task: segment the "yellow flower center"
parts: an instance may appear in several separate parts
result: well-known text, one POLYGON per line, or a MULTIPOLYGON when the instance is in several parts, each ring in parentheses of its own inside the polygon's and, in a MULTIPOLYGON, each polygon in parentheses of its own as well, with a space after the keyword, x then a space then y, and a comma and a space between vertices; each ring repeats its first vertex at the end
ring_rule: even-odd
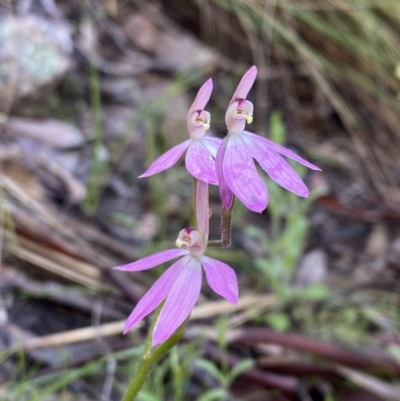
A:
POLYGON ((207 112, 203 111, 199 111, 197 116, 195 117, 194 124, 197 126, 202 126, 205 130, 209 130, 210 128, 210 114, 207 112))

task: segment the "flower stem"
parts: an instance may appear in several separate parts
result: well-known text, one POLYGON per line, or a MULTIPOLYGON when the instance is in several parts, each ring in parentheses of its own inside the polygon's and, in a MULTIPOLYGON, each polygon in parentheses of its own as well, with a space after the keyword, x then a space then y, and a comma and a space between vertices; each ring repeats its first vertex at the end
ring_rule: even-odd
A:
POLYGON ((152 340, 152 336, 156 322, 158 318, 164 303, 164 302, 157 307, 147 336, 142 358, 135 375, 130 383, 122 401, 134 401, 137 395, 144 383, 154 364, 179 342, 185 332, 185 328, 187 320, 164 342, 153 348, 151 348, 152 340))
POLYGON ((231 224, 234 205, 235 198, 233 198, 232 204, 229 210, 222 206, 221 215, 221 240, 212 240, 208 241, 208 246, 225 248, 230 247, 231 243, 231 224))
POLYGON ((218 240, 209 240, 208 242, 208 246, 211 247, 222 247, 222 240, 220 239, 218 240))
POLYGON ((231 227, 232 215, 235 201, 235 197, 233 197, 231 208, 227 209, 224 207, 222 207, 221 214, 221 247, 224 248, 229 247, 231 244, 231 227))

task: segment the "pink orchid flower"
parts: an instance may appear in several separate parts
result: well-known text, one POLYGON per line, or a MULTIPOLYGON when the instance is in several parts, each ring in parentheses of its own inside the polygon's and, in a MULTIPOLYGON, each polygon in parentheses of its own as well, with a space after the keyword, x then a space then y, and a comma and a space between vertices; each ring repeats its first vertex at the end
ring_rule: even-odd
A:
POLYGON ((211 77, 200 89, 194 101, 187 114, 187 124, 190 138, 178 145, 173 147, 158 158, 152 163, 146 172, 142 174, 139 178, 147 177, 165 170, 175 165, 184 152, 187 151, 185 161, 187 170, 192 176, 209 184, 218 185, 218 182, 215 170, 215 159, 218 148, 222 142, 220 138, 208 137, 205 136, 205 131, 210 128, 210 113, 204 110, 204 109, 210 98, 213 86, 211 77))
POLYGON ((123 271, 139 271, 148 269, 179 257, 181 258, 167 269, 138 303, 126 321, 124 333, 128 332, 137 322, 150 313, 163 301, 165 301, 153 332, 152 345, 154 346, 163 342, 171 336, 182 323, 186 320, 198 299, 202 283, 202 266, 204 269, 207 281, 211 288, 219 295, 223 297, 232 304, 236 305, 238 300, 238 286, 236 274, 231 267, 220 261, 208 257, 204 255, 208 243, 209 223, 208 192, 208 185, 202 181, 198 181, 196 197, 197 210, 196 210, 198 229, 191 227, 181 230, 175 244, 180 248, 183 244, 187 249, 169 249, 144 258, 136 262, 114 268, 123 271))
POLYGON ((228 130, 228 134, 225 138, 217 153, 216 166, 221 199, 225 208, 230 208, 233 200, 233 193, 249 209, 256 212, 261 212, 266 208, 268 201, 268 193, 264 182, 258 174, 253 158, 257 161, 263 170, 267 172, 271 179, 284 188, 302 197, 308 197, 309 191, 300 177, 296 172, 279 154, 281 154, 298 162, 313 170, 320 170, 317 166, 313 165, 290 150, 261 136, 245 131, 246 122, 250 124, 253 118, 253 104, 246 98, 256 78, 257 68, 253 65, 242 78, 230 102, 225 118, 228 130))

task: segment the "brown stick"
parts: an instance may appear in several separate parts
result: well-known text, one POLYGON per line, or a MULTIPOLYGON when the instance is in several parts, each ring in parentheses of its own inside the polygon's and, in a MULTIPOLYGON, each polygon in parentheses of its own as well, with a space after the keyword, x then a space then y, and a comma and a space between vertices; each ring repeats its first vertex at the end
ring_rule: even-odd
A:
POLYGON ((221 247, 224 248, 230 247, 231 243, 231 224, 234 205, 235 201, 235 197, 233 197, 231 208, 227 209, 224 207, 222 207, 221 214, 221 247))
POLYGON ((314 341, 295 335, 289 334, 277 333, 265 328, 251 328, 247 329, 239 330, 233 341, 242 344, 253 345, 256 343, 272 343, 301 351, 310 353, 341 364, 360 369, 382 369, 387 373, 393 373, 400 374, 400 365, 395 359, 384 353, 367 353, 361 353, 345 349, 335 345, 327 343, 314 341))

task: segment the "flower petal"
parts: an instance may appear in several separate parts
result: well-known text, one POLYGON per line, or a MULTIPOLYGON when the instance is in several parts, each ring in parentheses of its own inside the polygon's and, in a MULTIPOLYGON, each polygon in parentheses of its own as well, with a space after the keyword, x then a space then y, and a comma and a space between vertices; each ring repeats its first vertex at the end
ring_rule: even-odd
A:
POLYGON ((243 135, 242 139, 248 148, 251 154, 268 174, 272 180, 284 188, 302 197, 308 197, 309 191, 299 175, 280 155, 263 143, 261 147, 259 141, 254 141, 254 137, 243 135))
POLYGON ((256 66, 252 66, 243 76, 237 87, 237 88, 229 104, 231 104, 238 99, 246 99, 247 96, 249 92, 255 81, 257 74, 257 70, 256 66))
POLYGON ((226 182, 224 178, 223 171, 223 166, 225 153, 228 141, 230 137, 226 136, 219 148, 215 159, 216 171, 217 176, 219 185, 219 190, 222 203, 225 208, 228 209, 232 206, 233 198, 233 194, 231 190, 226 182))
POLYGON ((180 144, 173 147, 156 159, 144 173, 137 178, 147 177, 168 169, 174 165, 182 155, 189 146, 192 141, 189 139, 180 144))
POLYGON ((124 334, 130 330, 137 322, 150 313, 165 299, 176 281, 183 270, 186 268, 187 260, 191 256, 186 256, 176 262, 164 272, 137 304, 125 323, 124 334))
POLYGON ((167 250, 151 255, 132 263, 115 267, 113 269, 124 271, 140 271, 149 269, 176 258, 182 256, 187 255, 189 252, 185 249, 181 249, 176 248, 167 250))
POLYGON ((188 256, 184 258, 186 265, 175 282, 169 293, 155 326, 152 341, 152 345, 154 346, 163 342, 170 337, 189 315, 195 304, 199 296, 201 288, 202 277, 200 260, 196 257, 190 257, 188 256))
POLYGON ((266 208, 268 201, 268 193, 264 182, 259 176, 251 155, 246 145, 242 140, 241 135, 234 135, 229 137, 223 161, 223 175, 229 187, 241 202, 249 209, 255 212, 261 212, 266 208))
POLYGON ((313 170, 321 171, 321 169, 299 156, 297 154, 283 146, 276 143, 268 139, 252 133, 246 131, 242 134, 245 136, 251 137, 254 142, 260 147, 264 148, 267 146, 277 152, 282 154, 287 157, 292 159, 305 166, 313 170))
POLYGON ((189 172, 192 176, 209 184, 218 185, 218 182, 215 170, 215 162, 211 154, 205 146, 198 140, 194 140, 190 145, 187 151, 186 158, 186 167, 189 172))
POLYGON ((214 158, 215 159, 218 150, 223 141, 222 139, 214 137, 203 137, 201 140, 201 142, 209 151, 214 158))
POLYGON ((198 111, 204 110, 210 98, 213 88, 213 83, 211 78, 205 82, 199 90, 195 99, 189 110, 187 115, 189 119, 189 117, 193 112, 198 111))
POLYGON ((203 255, 204 256, 199 257, 205 271, 206 277, 208 283, 215 293, 223 297, 232 304, 236 305, 238 300, 238 284, 236 275, 233 269, 228 265, 222 262, 208 257, 203 255))
POLYGON ((209 222, 210 216, 209 199, 208 184, 200 180, 197 181, 196 196, 196 213, 197 227, 204 240, 204 244, 207 244, 209 232, 209 222))

